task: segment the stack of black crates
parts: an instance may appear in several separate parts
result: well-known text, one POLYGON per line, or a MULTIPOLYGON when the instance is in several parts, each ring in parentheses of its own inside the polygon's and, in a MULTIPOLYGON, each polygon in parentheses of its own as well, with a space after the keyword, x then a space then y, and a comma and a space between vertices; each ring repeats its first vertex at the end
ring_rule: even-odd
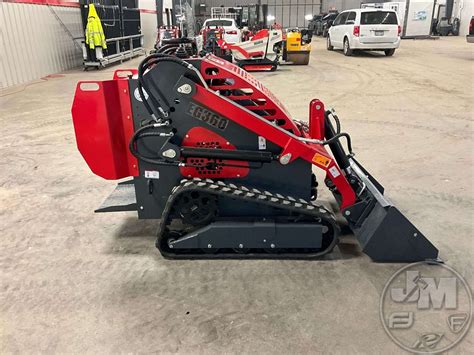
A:
MULTIPOLYGON (((119 38, 132 35, 137 35, 141 34, 140 12, 138 6, 138 0, 80 0, 81 13, 84 32, 86 27, 89 9, 89 4, 94 4, 98 15, 101 20, 102 25, 106 39, 110 39, 119 38)), ((116 42, 107 42, 107 49, 103 50, 104 57, 109 57, 118 54, 116 42)), ((130 50, 130 39, 119 40, 118 49, 120 53, 130 50)), ((87 58, 85 61, 93 62, 97 61, 95 51, 90 49, 86 45, 87 58)), ((142 48, 141 37, 133 38, 133 49, 142 48)))

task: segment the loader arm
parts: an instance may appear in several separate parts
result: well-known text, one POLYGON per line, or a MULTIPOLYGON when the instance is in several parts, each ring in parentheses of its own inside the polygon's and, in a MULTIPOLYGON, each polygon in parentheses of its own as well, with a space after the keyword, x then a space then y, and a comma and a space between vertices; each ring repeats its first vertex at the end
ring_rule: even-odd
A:
POLYGON ((355 194, 345 177, 332 157, 321 145, 304 142, 298 137, 286 130, 255 114, 244 107, 240 107, 230 100, 222 96, 218 95, 213 91, 196 85, 196 92, 193 98, 196 101, 222 116, 227 117, 239 125, 255 133, 276 144, 282 148, 279 158, 280 163, 284 165, 290 164, 296 159, 301 158, 325 171, 327 176, 341 193, 342 201, 340 205, 341 209, 347 208, 355 203, 355 194))

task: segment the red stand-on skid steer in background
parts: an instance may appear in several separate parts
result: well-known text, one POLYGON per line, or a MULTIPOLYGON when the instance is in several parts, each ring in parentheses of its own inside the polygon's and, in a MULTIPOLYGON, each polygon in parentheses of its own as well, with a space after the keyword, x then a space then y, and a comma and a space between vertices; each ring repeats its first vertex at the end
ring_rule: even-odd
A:
POLYGON ((225 50, 230 50, 237 65, 247 71, 273 71, 277 69, 279 61, 279 52, 283 43, 283 34, 281 29, 263 29, 259 31, 247 41, 234 44, 228 44, 222 39, 218 41, 219 46, 225 50))
POLYGON ((157 54, 146 58, 135 73, 137 77, 121 78, 117 72, 114 80, 78 83, 72 110, 78 148, 92 171, 105 179, 133 178, 120 184, 97 212, 120 211, 137 211, 139 218, 160 219, 156 244, 164 257, 172 258, 317 258, 331 251, 337 242, 339 227, 333 212, 317 203, 317 181, 312 171, 313 165, 326 172, 325 184, 333 194, 347 223, 357 238, 364 252, 376 261, 406 262, 437 259, 438 251, 424 236, 384 195, 384 188, 353 158, 349 134, 341 132, 339 120, 317 99, 309 104, 309 124, 293 120, 279 101, 257 80, 237 66, 211 55, 202 58, 185 60, 157 54), (346 140, 349 153, 345 152, 341 139, 346 140))

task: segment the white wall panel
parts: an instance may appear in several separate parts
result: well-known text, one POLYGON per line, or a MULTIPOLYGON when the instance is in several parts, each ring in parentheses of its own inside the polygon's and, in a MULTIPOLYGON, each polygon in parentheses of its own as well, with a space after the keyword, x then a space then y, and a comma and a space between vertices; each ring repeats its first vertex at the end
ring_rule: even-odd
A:
POLYGON ((276 16, 275 22, 282 24, 283 15, 283 11, 282 6, 276 6, 275 11, 275 18, 276 16))
MULTIPOLYGON (((316 14, 314 11, 314 5, 312 4, 306 4, 305 7, 304 13, 305 17, 308 15, 313 15, 319 14, 319 10, 316 14)), ((309 25, 308 24, 308 21, 305 19, 305 26, 309 25)))
MULTIPOLYGON (((351 9, 360 8, 361 3, 364 2, 363 0, 322 0, 322 11, 327 12, 334 9, 339 11, 339 12, 344 10, 351 9)), ((364 1, 366 2, 383 2, 386 0, 374 0, 376 1, 364 1)))
POLYGON ((1 77, 0 88, 4 88, 38 79, 47 75, 69 69, 82 64, 82 53, 80 47, 75 45, 71 37, 79 37, 83 35, 79 8, 65 7, 0 2, 0 38, 1 47, 0 56, 0 71, 1 77))
MULTIPOLYGON (((315 14, 319 14, 322 0, 261 0, 261 4, 268 4, 268 14, 276 17, 276 21, 280 23, 285 27, 292 26, 307 26, 307 21, 304 20, 304 16, 310 13, 315 14), (308 12, 310 8, 312 11, 308 12)), ((257 4, 258 0, 196 0, 196 4, 206 4, 208 15, 210 15, 211 7, 216 6, 236 6, 248 4, 257 4)))
POLYGON ((321 3, 322 0, 268 0, 268 13, 272 15, 276 16, 276 21, 280 23, 285 27, 296 27, 294 26, 305 27, 308 25, 308 21, 305 21, 305 15, 311 14, 314 15, 320 13, 321 3))
POLYGON ((143 40, 143 47, 149 50, 153 48, 155 44, 157 35, 157 15, 152 13, 141 13, 141 24, 142 34, 144 35, 143 40))
POLYGON ((455 0, 453 8, 453 17, 457 17, 460 18, 460 35, 463 36, 467 35, 469 31, 469 25, 471 17, 474 16, 474 0, 455 0))
POLYGON ((300 3, 296 6, 295 6, 293 10, 296 10, 296 17, 297 23, 295 24, 299 27, 303 27, 304 25, 304 7, 305 7, 304 5, 300 5, 300 3))
MULTIPOLYGON (((144 35, 143 40, 143 44, 144 48, 148 49, 152 49, 155 45, 157 33, 157 23, 156 4, 155 0, 139 0, 139 7, 141 11, 140 15, 141 21, 141 26, 142 34, 144 35)), ((171 1, 163 0, 164 7, 172 8, 172 4, 171 1)))
MULTIPOLYGON (((287 5, 283 6, 283 11, 282 20, 281 22, 282 26, 286 28, 291 26, 290 10, 290 5, 287 5)), ((290 1, 288 0, 287 0, 285 1, 290 1)))

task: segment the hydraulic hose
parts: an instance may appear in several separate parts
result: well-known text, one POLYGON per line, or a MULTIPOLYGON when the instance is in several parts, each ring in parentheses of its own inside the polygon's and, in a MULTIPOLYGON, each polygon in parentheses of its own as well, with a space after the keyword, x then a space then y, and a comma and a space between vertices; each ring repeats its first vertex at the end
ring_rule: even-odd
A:
MULTIPOLYGON (((159 53, 154 53, 143 60, 140 64, 138 68, 138 84, 137 88, 143 104, 150 115, 155 121, 158 121, 157 117, 155 114, 148 101, 148 99, 145 95, 143 88, 144 88, 150 96, 149 90, 143 79, 143 75, 146 69, 149 66, 148 61, 153 58, 158 58, 166 56, 166 55, 159 53)), ((160 113, 161 116, 165 117, 164 111, 161 107, 156 99, 152 95, 151 97, 154 105, 161 108, 160 113)))
MULTIPOLYGON (((342 145, 339 140, 340 137, 344 136, 347 140, 348 149, 350 154, 352 154, 352 146, 350 136, 346 133, 342 133, 335 131, 333 126, 329 118, 330 111, 326 111, 325 120, 325 136, 329 138, 321 143, 324 145, 329 145, 334 156, 340 168, 345 170, 350 167, 350 163, 342 145)), ((338 120, 335 121, 338 122, 338 120)))
MULTIPOLYGON (((173 62, 180 65, 196 74, 202 82, 203 86, 208 87, 198 70, 188 63, 179 58, 162 53, 154 53, 143 60, 140 64, 138 70, 138 92, 146 109, 153 119, 158 122, 157 116, 156 115, 145 96, 143 89, 147 92, 154 106, 158 107, 159 115, 166 119, 167 115, 160 102, 153 94, 146 83, 143 78, 145 71, 152 66, 164 61, 173 62)), ((165 96, 155 85, 155 89, 160 97, 163 104, 169 108, 170 106, 165 96)))
POLYGON ((345 137, 347 142, 347 147, 350 155, 353 155, 351 140, 351 138, 349 134, 344 132, 343 133, 339 133, 334 136, 328 140, 326 140, 321 144, 325 145, 329 145, 333 143, 338 140, 342 137, 345 137))
MULTIPOLYGON (((161 165, 169 165, 176 166, 180 164, 177 162, 170 162, 157 158, 147 157, 140 154, 137 150, 135 145, 138 139, 146 137, 155 136, 162 136, 168 133, 156 132, 145 132, 148 130, 156 128, 168 126, 168 122, 164 123, 159 123, 149 124, 138 129, 133 135, 130 141, 129 145, 129 149, 132 155, 138 159, 145 162, 152 164, 161 165)), ((173 133, 169 133, 170 135, 173 133)))

